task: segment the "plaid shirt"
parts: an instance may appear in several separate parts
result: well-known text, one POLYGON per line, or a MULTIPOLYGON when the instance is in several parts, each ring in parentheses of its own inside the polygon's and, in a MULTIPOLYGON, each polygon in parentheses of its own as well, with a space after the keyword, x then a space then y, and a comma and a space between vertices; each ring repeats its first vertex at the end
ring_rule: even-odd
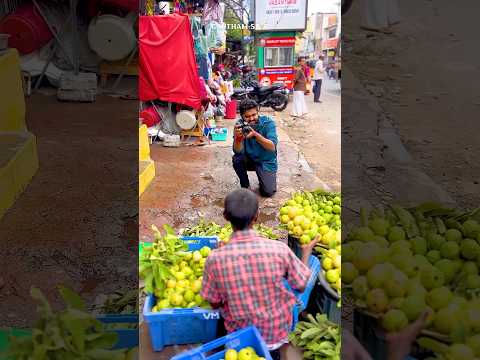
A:
POLYGON ((303 289, 306 285, 311 274, 310 269, 301 262, 285 243, 262 238, 252 230, 234 232, 229 243, 211 253, 207 259, 205 266, 201 296, 212 304, 221 304, 220 310, 225 322, 225 326, 228 332, 232 332, 250 325, 255 325, 268 345, 272 345, 287 339, 292 323, 292 308, 296 301, 295 296, 284 287, 283 279, 286 278, 291 286, 296 289, 303 289))

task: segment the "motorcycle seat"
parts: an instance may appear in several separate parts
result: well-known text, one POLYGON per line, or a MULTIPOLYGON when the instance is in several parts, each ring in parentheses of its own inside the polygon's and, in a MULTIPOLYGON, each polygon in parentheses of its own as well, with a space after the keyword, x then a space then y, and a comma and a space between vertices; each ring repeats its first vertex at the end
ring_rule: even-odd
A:
POLYGON ((258 90, 259 94, 263 94, 268 93, 272 91, 272 87, 268 86, 270 87, 262 87, 258 90))
POLYGON ((239 94, 246 93, 247 91, 246 89, 242 88, 234 88, 233 90, 233 94, 239 94))

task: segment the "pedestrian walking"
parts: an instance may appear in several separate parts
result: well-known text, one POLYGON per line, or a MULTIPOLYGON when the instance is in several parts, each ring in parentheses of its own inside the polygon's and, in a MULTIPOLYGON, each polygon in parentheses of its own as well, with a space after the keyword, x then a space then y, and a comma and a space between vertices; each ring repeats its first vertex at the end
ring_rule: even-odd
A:
POLYGON ((307 114, 308 111, 305 99, 305 94, 307 90, 307 78, 304 70, 305 60, 302 56, 298 58, 298 63, 294 80, 293 79, 294 87, 292 113, 291 115, 295 117, 301 117, 307 114))
POLYGON ((320 99, 321 92, 322 82, 325 76, 326 71, 325 73, 324 59, 323 55, 320 55, 318 60, 315 65, 313 78, 314 86, 313 90, 314 96, 314 102, 319 103, 321 102, 320 99))
POLYGON ((340 56, 337 60, 336 64, 337 72, 337 82, 340 81, 341 81, 341 60, 340 56))
POLYGON ((397 0, 361 0, 362 15, 361 28, 367 30, 381 32, 387 34, 393 33, 391 26, 399 22, 400 18, 399 9, 397 0))
POLYGON ((310 94, 311 86, 311 71, 307 61, 305 57, 304 60, 303 69, 305 74, 306 80, 306 88, 305 95, 306 95, 310 94))

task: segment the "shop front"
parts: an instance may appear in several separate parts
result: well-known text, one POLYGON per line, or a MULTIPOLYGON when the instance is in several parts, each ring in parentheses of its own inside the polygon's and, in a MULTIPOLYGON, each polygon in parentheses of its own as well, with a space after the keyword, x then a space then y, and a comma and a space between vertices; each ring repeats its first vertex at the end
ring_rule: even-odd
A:
POLYGON ((253 20, 255 25, 258 79, 262 85, 270 85, 276 83, 282 83, 289 89, 293 89, 294 67, 296 63, 295 58, 295 46, 297 33, 305 31, 307 19, 307 0, 272 0, 268 1, 260 1, 254 2, 253 20))
POLYGON ((268 86, 277 83, 282 83, 289 89, 293 88, 294 69, 295 59, 294 61, 295 50, 295 32, 278 33, 272 32, 270 33, 264 33, 259 36, 257 43, 257 58, 258 80, 264 86, 268 86))

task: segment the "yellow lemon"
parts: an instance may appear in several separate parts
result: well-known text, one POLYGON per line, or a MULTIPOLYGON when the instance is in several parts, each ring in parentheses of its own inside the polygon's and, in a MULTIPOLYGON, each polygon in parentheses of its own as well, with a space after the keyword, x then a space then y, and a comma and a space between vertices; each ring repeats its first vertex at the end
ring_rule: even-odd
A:
POLYGON ((237 360, 238 358, 238 354, 236 350, 232 349, 228 349, 225 354, 224 360, 237 360))

